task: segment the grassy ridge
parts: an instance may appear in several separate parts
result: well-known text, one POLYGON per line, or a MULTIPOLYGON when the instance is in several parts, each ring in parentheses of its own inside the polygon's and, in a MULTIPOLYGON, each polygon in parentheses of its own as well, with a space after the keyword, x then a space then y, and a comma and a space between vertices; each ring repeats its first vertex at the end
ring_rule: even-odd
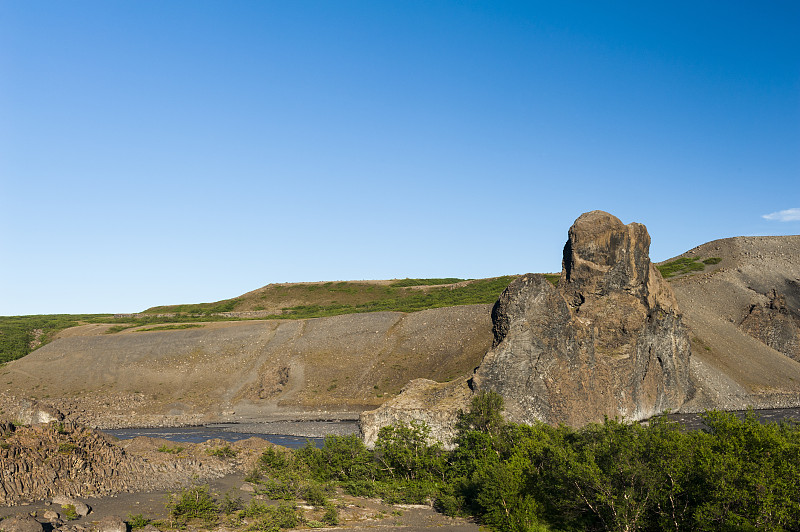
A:
POLYGON ((429 309, 460 305, 492 303, 497 300, 500 294, 515 277, 510 275, 496 278, 474 281, 458 287, 439 287, 424 291, 409 289, 397 289, 392 286, 383 288, 373 300, 358 304, 333 303, 326 305, 301 305, 284 308, 281 314, 271 315, 270 318, 283 319, 291 319, 320 317, 354 313, 386 311, 412 312, 429 309))
POLYGON ((499 278, 465 281, 454 278, 432 279, 403 279, 387 285, 367 282, 337 282, 272 285, 236 298, 212 303, 152 307, 138 316, 117 318, 109 314, 85 315, 51 315, 0 317, 0 363, 22 358, 36 348, 47 343, 61 330, 83 324, 93 323, 116 324, 106 331, 111 334, 138 326, 151 325, 150 331, 197 327, 188 323, 197 322, 242 320, 221 313, 269 308, 280 309, 269 315, 266 319, 301 319, 355 313, 386 311, 410 312, 443 307, 494 302, 515 276, 504 276, 499 278), (459 286, 448 286, 458 282, 459 286))

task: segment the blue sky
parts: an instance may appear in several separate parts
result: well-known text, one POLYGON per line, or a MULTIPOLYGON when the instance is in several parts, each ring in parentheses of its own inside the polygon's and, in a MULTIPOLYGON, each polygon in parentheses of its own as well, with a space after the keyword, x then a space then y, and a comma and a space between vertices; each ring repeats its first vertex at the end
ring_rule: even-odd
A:
POLYGON ((154 305, 217 301, 275 282, 433 277, 478 278, 516 273, 558 271, 568 227, 583 212, 600 209, 649 227, 652 259, 662 261, 707 241, 730 236, 800 234, 800 5, 796 2, 732 2, 198 1, 52 1, 6 0, 0 2, 0 315, 139 311, 154 305))

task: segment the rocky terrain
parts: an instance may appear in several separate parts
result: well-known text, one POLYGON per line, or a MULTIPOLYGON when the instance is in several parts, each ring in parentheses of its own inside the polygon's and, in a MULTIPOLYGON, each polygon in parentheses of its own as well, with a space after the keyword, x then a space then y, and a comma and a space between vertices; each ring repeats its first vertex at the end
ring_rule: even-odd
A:
POLYGON ((690 333, 692 352, 690 371, 694 393, 682 408, 686 411, 700 411, 706 408, 739 409, 748 407, 763 408, 797 406, 800 402, 800 365, 798 361, 797 340, 800 329, 797 313, 800 308, 800 236, 779 237, 739 237, 715 241, 699 246, 676 258, 720 258, 719 262, 699 273, 679 276, 670 282, 690 333))
POLYGON ((606 416, 632 420, 643 419, 665 410, 690 412, 713 408, 732 409, 800 406, 800 365, 796 354, 800 329, 800 237, 755 237, 726 239, 695 248, 678 258, 697 265, 680 273, 668 284, 650 262, 648 254, 650 239, 644 226, 635 223, 626 225, 607 213, 596 211, 582 215, 569 230, 559 282, 555 288, 541 275, 528 274, 511 283, 492 310, 494 343, 471 378, 448 387, 421 381, 375 410, 361 415, 362 431, 370 443, 381 425, 417 417, 431 424, 436 438, 447 441, 458 411, 466 407, 472 394, 485 390, 499 392, 506 401, 506 415, 511 421, 561 423, 577 426, 600 421, 606 416))
MULTIPOLYGON (((698 266, 663 281, 647 256, 649 237, 641 224, 624 225, 610 215, 591 213, 581 218, 569 233, 562 274, 556 288, 537 275, 521 276, 495 306, 469 305, 413 312, 377 312, 308 319, 227 321, 195 323, 188 329, 155 330, 145 325, 106 335, 111 325, 91 324, 64 330, 57 339, 21 359, 0 366, 0 421, 44 422, 57 409, 73 422, 93 427, 161 426, 298 419, 357 419, 362 412, 376 426, 396 418, 429 417, 433 423, 452 417, 473 391, 465 384, 471 377, 474 390, 494 389, 508 396, 509 415, 520 420, 540 419, 580 424, 607 414, 637 419, 663 409, 694 411, 712 408, 797 406, 800 395, 798 353, 800 294, 800 237, 739 237, 703 244, 678 257, 698 266), (405 386, 404 401, 394 400, 405 386)), ((301 304, 290 287, 265 287, 289 294, 285 304, 301 304)))
POLYGON ((71 423, 52 422, 50 423, 16 427, 9 423, 0 424, 0 505, 9 505, 56 497, 96 497, 122 492, 173 489, 190 484, 193 479, 206 480, 218 478, 236 471, 249 471, 264 448, 271 445, 260 437, 229 444, 237 456, 229 459, 213 456, 211 452, 228 444, 220 440, 211 440, 202 444, 183 444, 179 456, 164 449, 175 451, 177 446, 169 441, 142 437, 117 443, 103 434, 71 423))
POLYGON ((205 323, 201 328, 139 332, 140 327, 114 334, 103 334, 109 326, 89 325, 66 330, 61 338, 0 369, 0 393, 5 397, 0 405, 0 418, 26 415, 22 398, 37 398, 39 405, 57 408, 75 422, 102 428, 199 424, 207 422, 236 422, 290 419, 355 419, 362 410, 372 409, 399 392, 408 381, 424 377, 446 382, 474 369, 491 343, 491 324, 488 305, 468 305, 409 313, 383 312, 298 320, 275 320, 205 323))

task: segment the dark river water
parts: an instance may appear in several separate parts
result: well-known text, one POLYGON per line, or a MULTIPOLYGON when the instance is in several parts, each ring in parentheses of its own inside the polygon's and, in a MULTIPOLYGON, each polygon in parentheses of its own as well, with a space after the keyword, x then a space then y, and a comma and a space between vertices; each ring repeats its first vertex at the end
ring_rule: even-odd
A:
MULTIPOLYGON (((162 428, 137 428, 108 430, 102 431, 121 439, 129 439, 139 436, 157 437, 176 442, 197 443, 216 438, 232 442, 256 436, 285 447, 294 448, 303 447, 310 441, 318 447, 322 445, 325 434, 352 434, 357 432, 357 424, 351 421, 340 422, 293 422, 276 423, 223 424, 198 427, 162 428), (314 437, 276 433, 276 428, 286 432, 312 434, 314 437)), ((800 422, 800 408, 754 410, 754 412, 763 423, 786 421, 800 422)), ((690 430, 703 429, 701 414, 668 414, 666 418, 680 423, 690 430)), ((741 418, 745 417, 746 411, 735 411, 734 413, 741 418)))
MULTIPOLYGON (((778 409, 762 409, 753 411, 762 423, 778 422, 783 421, 800 423, 800 408, 782 408, 778 409)), ((705 428, 701 418, 702 414, 679 414, 668 414, 666 419, 679 422, 687 428, 691 430, 695 430, 705 428)), ((745 416, 747 411, 730 411, 742 420, 745 416)))
POLYGON ((357 425, 354 421, 341 421, 339 422, 292 422, 270 423, 224 424, 193 427, 108 429, 102 431, 121 439, 130 439, 141 436, 161 438, 176 442, 200 443, 213 438, 233 442, 252 437, 259 437, 276 444, 291 448, 303 447, 310 441, 320 448, 326 434, 346 435, 358 432, 357 425))

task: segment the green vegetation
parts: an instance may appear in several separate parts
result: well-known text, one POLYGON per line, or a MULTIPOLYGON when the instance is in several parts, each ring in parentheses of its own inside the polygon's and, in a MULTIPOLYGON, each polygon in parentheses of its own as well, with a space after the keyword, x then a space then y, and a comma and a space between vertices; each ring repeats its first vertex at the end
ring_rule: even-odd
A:
POLYGON ((152 307, 144 312, 150 314, 169 313, 177 313, 195 315, 209 315, 234 311, 241 299, 235 298, 229 300, 213 303, 189 304, 152 307))
POLYGON ((455 450, 446 453, 439 444, 430 444, 428 427, 418 422, 382 428, 373 451, 355 436, 327 436, 321 449, 310 445, 295 451, 268 449, 249 478, 255 484, 257 493, 288 501, 302 499, 321 508, 334 508, 328 499, 337 485, 353 496, 378 497, 389 503, 433 503, 436 509, 448 515, 472 516, 487 528, 500 531, 577 530, 800 530, 800 424, 761 424, 752 411, 741 420, 731 413, 707 412, 704 416, 706 430, 687 432, 678 425, 659 418, 646 425, 608 420, 579 430, 538 424, 531 426, 506 423, 501 414, 503 403, 498 395, 489 393, 476 396, 469 411, 459 416, 455 450))
POLYGON ((57 449, 60 454, 70 454, 79 448, 76 444, 69 442, 64 442, 59 444, 57 449))
POLYGON ((408 278, 396 281, 389 285, 397 288, 401 287, 424 286, 428 286, 450 284, 466 281, 466 279, 454 278, 430 278, 426 279, 418 278, 408 278))
POLYGON ((13 316, 12 317, 0 316, 0 363, 18 359, 26 355, 36 348, 51 341, 56 333, 66 328, 88 323, 97 323, 109 319, 110 315, 60 315, 51 315, 13 316))
POLYGON ((177 324, 175 325, 164 325, 141 329, 135 332, 144 332, 166 330, 177 330, 193 328, 200 328, 203 326, 199 324, 177 324))
POLYGON ((66 504, 61 506, 63 516, 68 520, 77 520, 79 517, 75 505, 71 504, 66 504))
POLYGON ((145 517, 141 514, 129 514, 125 521, 132 530, 140 529, 145 527, 150 524, 150 520, 145 517))
POLYGON ((557 286, 560 279, 560 274, 543 274, 546 279, 554 286, 557 286))
POLYGON ((159 452, 173 454, 178 454, 184 450, 184 447, 177 446, 175 447, 170 447, 165 444, 160 447, 156 450, 159 452))
POLYGON ((53 315, 0 317, 0 364, 23 357, 37 347, 46 344, 61 330, 83 324, 101 323, 112 325, 104 332, 112 334, 136 327, 144 327, 142 331, 174 330, 201 327, 201 322, 241 320, 241 318, 224 314, 238 309, 264 307, 263 302, 268 302, 270 308, 283 310, 265 318, 272 319, 302 319, 354 313, 385 311, 413 312, 427 309, 460 305, 493 303, 516 276, 504 276, 499 278, 466 281, 460 286, 436 286, 463 281, 455 278, 437 279, 407 279, 396 282, 389 286, 366 282, 333 282, 310 284, 271 285, 242 297, 215 303, 154 307, 141 314, 125 317, 115 317, 109 314, 93 315, 53 315), (293 306, 280 306, 287 303, 293 306))
POLYGON ((366 302, 353 304, 335 303, 324 305, 301 305, 283 308, 281 314, 268 316, 274 319, 293 319, 310 318, 355 313, 384 311, 413 312, 428 309, 471 304, 486 304, 495 302, 500 294, 515 277, 511 275, 497 278, 473 281, 457 288, 439 287, 423 290, 408 288, 399 289, 390 287, 384 288, 380 296, 366 302))
POLYGON ((665 279, 689 273, 703 271, 706 265, 711 265, 718 264, 722 259, 717 257, 713 257, 702 260, 696 258, 684 257, 657 266, 662 275, 665 279))
POLYGON ((178 494, 171 494, 167 503, 167 507, 173 519, 180 522, 185 522, 190 519, 200 519, 207 522, 212 522, 216 520, 219 510, 216 502, 210 492, 208 485, 200 485, 184 489, 178 494))
POLYGON ((208 455, 217 457, 222 458, 234 458, 237 454, 234 448, 227 444, 221 447, 210 449, 206 451, 208 455))

